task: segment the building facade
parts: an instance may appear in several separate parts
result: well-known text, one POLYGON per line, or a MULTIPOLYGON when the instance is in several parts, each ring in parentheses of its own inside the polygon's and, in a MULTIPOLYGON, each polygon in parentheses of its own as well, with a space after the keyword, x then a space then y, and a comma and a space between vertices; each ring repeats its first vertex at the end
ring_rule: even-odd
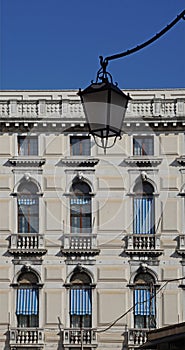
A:
POLYGON ((123 136, 105 154, 88 134, 82 107, 76 90, 50 91, 0 91, 0 97, 0 302, 0 348, 4 350, 37 349, 42 350, 115 349, 134 350, 146 341, 146 331, 185 321, 185 131, 185 89, 173 89, 169 90, 128 90, 131 97, 125 119, 123 136))

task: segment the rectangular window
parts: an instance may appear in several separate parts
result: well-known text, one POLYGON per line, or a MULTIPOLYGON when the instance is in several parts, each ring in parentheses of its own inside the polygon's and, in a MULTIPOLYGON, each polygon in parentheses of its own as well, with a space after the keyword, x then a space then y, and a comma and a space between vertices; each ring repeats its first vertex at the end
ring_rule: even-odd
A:
POLYGON ((140 288, 142 289, 135 289, 134 292, 134 306, 135 304, 134 311, 134 327, 142 329, 143 328, 154 328, 156 327, 155 316, 155 297, 154 292, 152 292, 148 289, 144 289, 140 288))
POLYGON ((150 155, 154 155, 154 140, 152 136, 137 136, 133 138, 133 155, 137 156, 150 155))
POLYGON ((39 326, 38 317, 38 289, 32 288, 21 288, 17 290, 17 299, 16 312, 18 323, 18 327, 37 327, 39 326))
POLYGON ((38 137, 36 136, 18 136, 18 155, 23 156, 38 155, 38 137))
POLYGON ((90 137, 82 136, 71 136, 70 139, 70 155, 75 156, 82 156, 84 155, 89 156, 91 152, 90 151, 90 137))
POLYGON ((70 200, 70 219, 71 233, 77 233, 75 234, 82 233, 91 233, 91 199, 90 197, 80 196, 82 197, 78 196, 76 197, 72 197, 70 200))
POLYGON ((83 288, 83 289, 78 288, 76 289, 71 289, 70 292, 70 317, 71 327, 74 328, 90 328, 91 326, 92 305, 92 296, 91 289, 87 288, 83 288))
POLYGON ((34 196, 30 196, 24 195, 26 196, 21 195, 18 199, 18 232, 21 233, 38 233, 39 231, 39 206, 38 197, 34 196))

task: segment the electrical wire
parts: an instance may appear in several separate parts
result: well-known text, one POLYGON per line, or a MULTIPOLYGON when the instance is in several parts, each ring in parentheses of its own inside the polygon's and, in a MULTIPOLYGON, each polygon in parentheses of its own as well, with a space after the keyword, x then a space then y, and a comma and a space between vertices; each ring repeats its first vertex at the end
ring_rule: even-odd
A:
MULTIPOLYGON (((136 305, 141 304, 141 302, 137 302, 129 308, 126 312, 121 315, 107 326, 107 327, 103 329, 98 329, 94 331, 97 333, 101 333, 105 332, 114 326, 118 321, 124 317, 136 307, 136 305)), ((166 287, 168 283, 177 281, 185 279, 185 277, 179 277, 181 278, 172 279, 164 281, 164 280, 159 282, 164 282, 164 285, 159 288, 155 294, 150 297, 150 301, 160 293, 162 289, 166 287)), ((147 301, 142 302, 144 303, 147 301)))

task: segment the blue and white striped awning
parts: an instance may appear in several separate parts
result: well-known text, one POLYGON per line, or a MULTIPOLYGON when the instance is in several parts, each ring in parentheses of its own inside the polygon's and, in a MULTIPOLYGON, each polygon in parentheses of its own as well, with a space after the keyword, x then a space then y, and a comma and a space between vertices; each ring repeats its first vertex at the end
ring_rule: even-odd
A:
POLYGON ((92 303, 91 298, 92 300, 91 293, 91 289, 83 288, 85 289, 71 289, 70 292, 70 314, 73 315, 91 315, 92 311, 92 303))
POLYGON ((16 314, 19 315, 37 315, 38 313, 38 289, 34 288, 21 288, 17 290, 17 297, 16 314))
POLYGON ((153 198, 142 197, 140 198, 134 198, 134 233, 139 234, 154 234, 154 220, 155 222, 154 215, 154 202, 153 198))
POLYGON ((139 315, 143 316, 143 315, 147 316, 151 315, 155 315, 155 298, 153 294, 154 293, 151 293, 149 289, 135 289, 134 292, 134 305, 135 303, 134 313, 135 315, 139 315))

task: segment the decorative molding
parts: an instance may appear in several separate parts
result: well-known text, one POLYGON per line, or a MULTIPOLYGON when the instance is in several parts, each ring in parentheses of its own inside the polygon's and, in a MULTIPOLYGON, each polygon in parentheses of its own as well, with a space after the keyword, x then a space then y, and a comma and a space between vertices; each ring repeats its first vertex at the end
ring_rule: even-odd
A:
POLYGON ((125 163, 131 166, 133 166, 144 167, 142 166, 149 167, 157 166, 162 163, 162 158, 160 158, 153 156, 132 156, 125 159, 124 160, 125 163))
POLYGON ((99 160, 98 158, 89 158, 91 157, 86 158, 83 156, 79 156, 81 157, 74 157, 76 158, 71 157, 67 157, 63 159, 61 159, 60 164, 65 166, 72 167, 77 167, 75 166, 82 167, 93 167, 98 164, 99 160))
POLYGON ((47 160, 41 157, 24 156, 15 156, 17 157, 10 158, 9 161, 13 166, 22 167, 40 167, 45 164, 46 161, 47 160))

